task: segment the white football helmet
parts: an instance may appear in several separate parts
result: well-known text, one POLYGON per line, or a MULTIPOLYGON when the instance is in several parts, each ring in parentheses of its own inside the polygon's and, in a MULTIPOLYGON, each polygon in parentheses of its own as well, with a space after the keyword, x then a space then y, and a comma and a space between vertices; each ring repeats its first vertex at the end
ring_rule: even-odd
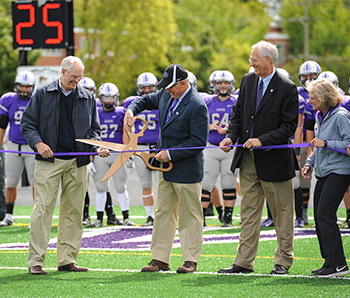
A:
POLYGON ((235 87, 235 80, 233 75, 230 71, 224 70, 219 70, 216 74, 215 76, 214 91, 217 94, 221 96, 226 96, 229 94, 233 94, 235 87), (220 91, 218 87, 218 83, 221 82, 229 82, 230 84, 230 85, 229 89, 225 92, 220 91))
POLYGON ((197 79, 195 75, 191 72, 187 70, 188 74, 188 77, 189 81, 194 88, 197 89, 197 79))
POLYGON ((284 70, 286 69, 280 68, 275 69, 282 75, 283 75, 289 79, 290 79, 290 75, 289 75, 288 71, 284 70))
POLYGON ((92 79, 88 77, 85 77, 79 81, 79 85, 84 88, 87 89, 90 93, 94 95, 95 93, 96 87, 95 83, 92 79))
POLYGON ((154 86, 153 92, 157 91, 156 86, 158 83, 158 81, 156 77, 153 73, 148 72, 144 72, 138 76, 136 86, 137 84, 137 95, 139 95, 140 96, 144 94, 141 89, 142 87, 153 86, 154 86))
POLYGON ((208 82, 209 84, 209 93, 212 94, 214 93, 214 89, 215 81, 217 74, 219 71, 220 70, 216 70, 210 74, 208 82))
POLYGON ((321 73, 318 78, 322 78, 327 79, 333 83, 338 89, 339 85, 339 80, 335 73, 334 73, 330 71, 325 71, 321 73))
POLYGON ((111 109, 118 105, 119 103, 119 97, 120 95, 118 87, 115 84, 111 83, 105 83, 99 88, 98 92, 98 96, 100 100, 101 105, 107 109, 111 109))
POLYGON ((34 90, 35 86, 35 78, 33 73, 29 71, 22 71, 18 73, 15 79, 15 85, 14 90, 20 98, 26 99, 30 98, 34 90), (30 91, 26 92, 20 91, 18 87, 19 85, 24 86, 31 86, 31 87, 30 91))
POLYGON ((320 66, 317 62, 313 61, 306 61, 300 66, 299 71, 299 79, 301 86, 303 86, 306 90, 308 83, 309 85, 310 81, 317 79, 319 75, 322 71, 320 66), (307 76, 312 75, 315 74, 315 77, 309 79, 304 77, 307 76))

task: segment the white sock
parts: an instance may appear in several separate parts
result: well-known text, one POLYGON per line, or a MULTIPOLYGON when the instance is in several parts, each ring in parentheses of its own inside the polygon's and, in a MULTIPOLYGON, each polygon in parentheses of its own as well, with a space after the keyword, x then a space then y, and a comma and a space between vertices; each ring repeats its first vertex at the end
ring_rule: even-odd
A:
POLYGON ((124 211, 129 210, 129 199, 127 191, 123 192, 125 193, 118 193, 118 195, 117 193, 119 202, 121 209, 121 211, 124 211))
POLYGON ((5 218, 10 221, 13 221, 13 215, 12 214, 6 213, 6 217, 5 218))
POLYGON ((154 214, 153 205, 151 206, 145 206, 144 205, 147 216, 151 216, 150 217, 154 218, 154 214))
POLYGON ((106 196, 106 192, 101 192, 103 193, 96 192, 96 212, 104 212, 106 202, 107 198, 106 196))

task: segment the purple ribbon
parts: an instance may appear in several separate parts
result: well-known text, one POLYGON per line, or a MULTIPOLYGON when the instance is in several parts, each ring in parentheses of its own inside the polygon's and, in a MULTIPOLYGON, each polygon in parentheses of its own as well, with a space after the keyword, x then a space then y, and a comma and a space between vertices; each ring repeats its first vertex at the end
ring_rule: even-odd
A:
MULTIPOLYGON (((117 151, 111 151, 111 153, 120 153, 141 152, 146 152, 164 150, 170 150, 168 151, 177 150, 188 150, 216 148, 220 148, 220 146, 200 146, 196 147, 185 147, 173 148, 151 149, 139 149, 135 150, 117 151)), ((301 144, 295 144, 275 145, 269 146, 253 147, 252 149, 256 150, 263 149, 278 149, 295 148, 308 147, 312 147, 310 143, 303 143, 301 144)), ((97 152, 61 152, 59 153, 54 153, 54 156, 74 156, 93 155, 97 155, 97 152)), ((0 150, 0 152, 6 153, 27 154, 31 154, 38 155, 38 152, 30 152, 11 150, 0 150)), ((338 149, 326 147, 325 149, 330 150, 347 155, 347 151, 343 149, 338 149)), ((230 145, 227 147, 242 147, 242 144, 237 144, 235 145, 230 145)))

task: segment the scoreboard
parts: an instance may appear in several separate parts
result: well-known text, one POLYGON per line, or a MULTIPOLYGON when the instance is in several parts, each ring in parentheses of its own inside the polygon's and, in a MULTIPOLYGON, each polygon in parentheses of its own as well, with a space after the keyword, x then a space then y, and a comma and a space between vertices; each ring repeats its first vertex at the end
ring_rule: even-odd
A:
POLYGON ((13 26, 12 30, 13 36, 13 48, 29 48, 33 49, 42 48, 67 48, 74 45, 73 34, 73 4, 72 0, 60 0, 56 1, 20 1, 12 2, 12 10, 13 26))

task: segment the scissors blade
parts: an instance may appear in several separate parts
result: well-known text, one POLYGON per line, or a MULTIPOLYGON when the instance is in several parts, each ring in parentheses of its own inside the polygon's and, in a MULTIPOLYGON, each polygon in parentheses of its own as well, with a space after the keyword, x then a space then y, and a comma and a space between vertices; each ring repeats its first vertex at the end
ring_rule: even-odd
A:
POLYGON ((120 169, 123 164, 135 153, 133 152, 127 152, 125 153, 121 153, 115 161, 102 179, 101 182, 103 182, 109 178, 120 169))
POLYGON ((126 151, 128 148, 128 146, 126 145, 110 142, 102 141, 98 140, 86 139, 76 139, 76 141, 77 141, 91 145, 99 146, 102 147, 110 149, 108 150, 119 151, 126 151))

